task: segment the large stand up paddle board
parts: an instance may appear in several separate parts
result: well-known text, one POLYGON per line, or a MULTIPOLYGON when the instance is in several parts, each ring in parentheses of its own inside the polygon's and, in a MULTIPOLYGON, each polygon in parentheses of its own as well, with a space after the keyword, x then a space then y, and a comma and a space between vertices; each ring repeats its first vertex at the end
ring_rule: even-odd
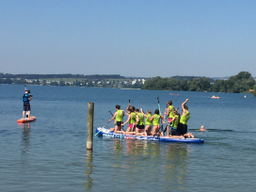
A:
POLYGON ((36 120, 36 117, 35 116, 31 116, 28 118, 23 118, 25 119, 22 118, 17 120, 18 123, 22 123, 31 122, 36 120))
POLYGON ((103 127, 98 127, 100 128, 96 128, 96 136, 101 137, 108 137, 124 139, 129 139, 146 140, 151 140, 165 142, 172 142, 189 143, 204 143, 204 141, 203 139, 195 138, 175 138, 165 137, 149 136, 145 136, 127 135, 117 134, 112 131, 108 130, 110 129, 106 129, 103 127))

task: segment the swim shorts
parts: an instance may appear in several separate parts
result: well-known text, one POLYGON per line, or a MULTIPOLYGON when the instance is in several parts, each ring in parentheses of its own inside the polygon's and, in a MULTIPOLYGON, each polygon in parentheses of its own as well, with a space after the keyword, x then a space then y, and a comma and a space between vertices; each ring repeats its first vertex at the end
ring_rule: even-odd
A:
POLYGON ((137 128, 140 129, 144 129, 146 127, 143 125, 137 125, 137 128))
POLYGON ((131 132, 132 131, 135 129, 135 125, 133 124, 129 124, 129 126, 127 127, 131 128, 131 132))
POLYGON ((30 104, 28 103, 24 103, 23 106, 23 110, 26 111, 30 111, 30 104))
POLYGON ((187 124, 185 124, 179 123, 178 126, 177 131, 179 135, 183 135, 187 133, 187 124))
POLYGON ((116 123, 117 126, 122 126, 120 125, 124 122, 118 121, 116 123))

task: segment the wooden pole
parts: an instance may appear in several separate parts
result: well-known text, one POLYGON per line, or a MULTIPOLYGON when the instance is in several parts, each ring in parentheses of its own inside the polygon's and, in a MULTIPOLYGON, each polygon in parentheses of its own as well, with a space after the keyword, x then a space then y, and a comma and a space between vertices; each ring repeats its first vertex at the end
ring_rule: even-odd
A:
POLYGON ((90 103, 89 101, 88 106, 88 113, 87 128, 87 150, 92 150, 93 146, 93 126, 94 110, 94 103, 90 103))

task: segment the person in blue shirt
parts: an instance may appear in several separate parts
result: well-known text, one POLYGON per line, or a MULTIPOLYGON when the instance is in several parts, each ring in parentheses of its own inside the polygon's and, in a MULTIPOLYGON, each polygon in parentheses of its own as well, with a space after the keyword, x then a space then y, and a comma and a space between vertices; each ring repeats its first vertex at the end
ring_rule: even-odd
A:
POLYGON ((30 95, 30 90, 26 89, 24 94, 23 95, 23 114, 22 112, 23 119, 25 118, 25 114, 27 111, 27 118, 31 117, 30 116, 30 105, 29 101, 32 99, 32 95, 30 95))

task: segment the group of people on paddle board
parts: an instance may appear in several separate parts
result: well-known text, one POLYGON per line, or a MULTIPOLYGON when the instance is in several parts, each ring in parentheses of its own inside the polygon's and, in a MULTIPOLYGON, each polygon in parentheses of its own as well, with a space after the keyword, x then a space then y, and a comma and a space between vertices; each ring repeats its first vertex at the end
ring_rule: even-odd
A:
POLYGON ((31 96, 30 91, 29 89, 25 89, 25 93, 24 93, 22 98, 23 104, 23 109, 22 116, 24 120, 26 115, 27 118, 31 117, 30 116, 30 109, 31 111, 30 107, 30 103, 29 103, 32 98, 32 94, 31 96))
POLYGON ((110 129, 116 133, 128 135, 142 135, 140 136, 154 135, 152 136, 159 135, 164 136, 164 130, 160 131, 161 124, 168 124, 166 127, 166 137, 177 137, 179 138, 190 137, 194 138, 193 134, 187 132, 187 121, 189 120, 190 116, 187 105, 188 99, 186 99, 181 105, 182 111, 179 115, 178 110, 179 108, 175 109, 172 104, 172 100, 167 102, 167 107, 163 116, 158 108, 154 112, 154 116, 149 109, 146 114, 141 107, 140 110, 130 105, 130 102, 129 102, 125 112, 123 109, 122 111, 120 105, 116 105, 116 111, 112 118, 108 120, 109 122, 115 119, 115 127, 110 129), (124 123, 123 121, 124 114, 128 116, 127 120, 124 123), (124 125, 128 123, 129 124, 126 130, 123 129, 124 125))

